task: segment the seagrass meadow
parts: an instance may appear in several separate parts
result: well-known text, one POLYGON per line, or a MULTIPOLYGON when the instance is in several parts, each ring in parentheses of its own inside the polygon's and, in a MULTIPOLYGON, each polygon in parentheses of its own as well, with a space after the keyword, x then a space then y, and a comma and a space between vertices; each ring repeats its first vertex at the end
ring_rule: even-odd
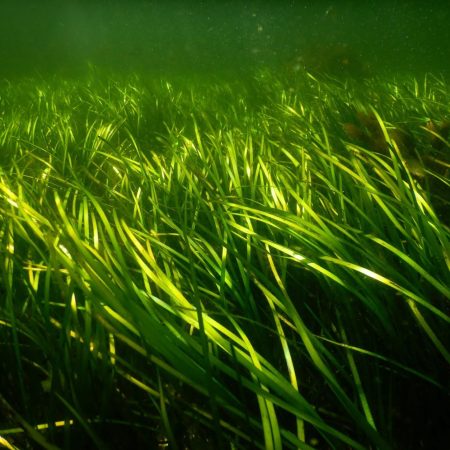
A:
POLYGON ((11 449, 210 449, 444 449, 449 442, 450 284, 449 145, 450 89, 447 79, 429 74, 422 76, 377 76, 364 80, 339 80, 302 71, 293 74, 261 70, 245 78, 228 80, 107 74, 93 68, 86 77, 32 77, 0 81, 0 447, 11 449))

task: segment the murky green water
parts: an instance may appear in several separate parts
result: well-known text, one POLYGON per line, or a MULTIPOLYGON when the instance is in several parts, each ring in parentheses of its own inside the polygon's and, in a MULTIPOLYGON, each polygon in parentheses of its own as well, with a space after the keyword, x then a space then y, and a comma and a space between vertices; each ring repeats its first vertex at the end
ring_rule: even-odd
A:
POLYGON ((359 73, 361 66, 364 73, 393 72, 450 72, 450 7, 447 2, 391 1, 252 1, 246 2, 209 0, 179 1, 125 0, 1 0, 0 7, 0 75, 23 74, 60 71, 70 74, 84 69, 88 63, 104 66, 109 70, 140 70, 148 72, 177 73, 191 72, 196 73, 229 72, 233 74, 263 66, 289 71, 300 62, 313 69, 359 73))

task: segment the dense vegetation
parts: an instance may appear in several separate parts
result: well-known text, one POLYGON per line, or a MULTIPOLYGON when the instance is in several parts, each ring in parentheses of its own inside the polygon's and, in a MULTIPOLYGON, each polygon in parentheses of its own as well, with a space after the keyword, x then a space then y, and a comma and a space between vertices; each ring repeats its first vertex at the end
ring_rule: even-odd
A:
POLYGON ((32 79, 0 83, 0 447, 17 448, 203 449, 210 448, 391 449, 444 448, 449 428, 448 403, 450 263, 449 228, 449 124, 450 90, 445 81, 434 77, 341 82, 304 73, 283 76, 263 72, 246 81, 154 80, 136 76, 116 78, 93 72, 87 79, 32 79))

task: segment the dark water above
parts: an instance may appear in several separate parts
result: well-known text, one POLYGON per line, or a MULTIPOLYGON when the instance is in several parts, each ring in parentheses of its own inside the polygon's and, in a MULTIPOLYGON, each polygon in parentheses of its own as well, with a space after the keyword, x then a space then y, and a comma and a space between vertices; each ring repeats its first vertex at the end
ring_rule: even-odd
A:
POLYGON ((450 2, 429 1, 227 1, 199 0, 193 1, 111 0, 0 0, 0 76, 26 75, 36 73, 58 72, 77 74, 91 64, 115 71, 130 70, 160 73, 244 72, 259 67, 270 67, 279 70, 289 70, 301 63, 312 69, 361 73, 396 72, 420 73, 429 71, 450 73, 450 2))

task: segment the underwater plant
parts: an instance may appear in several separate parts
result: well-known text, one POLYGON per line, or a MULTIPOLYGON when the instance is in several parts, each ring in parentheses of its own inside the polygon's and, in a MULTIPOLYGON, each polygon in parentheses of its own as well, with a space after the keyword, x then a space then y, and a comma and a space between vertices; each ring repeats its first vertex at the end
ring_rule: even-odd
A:
POLYGON ((431 144, 433 148, 439 150, 443 149, 446 144, 449 144, 445 142, 449 139, 450 125, 450 120, 444 120, 440 122, 436 122, 430 119, 425 126, 430 133, 429 139, 431 144))
POLYGON ((420 177, 424 175, 424 171, 420 167, 421 163, 418 159, 416 153, 416 142, 413 135, 409 131, 397 126, 384 127, 373 112, 366 113, 358 110, 355 115, 355 122, 344 122, 342 127, 347 137, 362 145, 367 149, 372 150, 385 155, 389 154, 390 147, 394 142, 400 154, 404 157, 408 164, 412 169, 413 174, 420 177))
POLYGON ((450 428, 448 413, 450 233, 444 212, 449 209, 446 129, 426 129, 429 118, 443 118, 450 99, 448 84, 439 78, 342 82, 308 73, 299 74, 294 83, 278 73, 257 74, 249 80, 164 79, 138 75, 123 77, 96 72, 85 79, 28 79, 1 83, 0 150, 0 446, 59 448, 297 449, 376 449, 414 448, 418 442, 425 448, 445 448, 450 428), (414 175, 405 158, 430 152, 440 170, 425 165, 426 176, 414 175), (432 145, 432 136, 440 135, 442 146, 432 145))

